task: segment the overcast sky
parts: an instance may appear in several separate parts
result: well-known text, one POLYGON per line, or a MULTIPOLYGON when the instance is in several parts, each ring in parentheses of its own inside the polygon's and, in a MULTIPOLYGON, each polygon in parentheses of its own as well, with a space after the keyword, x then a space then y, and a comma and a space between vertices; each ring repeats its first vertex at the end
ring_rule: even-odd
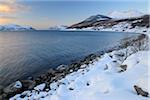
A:
POLYGON ((94 0, 96 1, 86 0, 54 0, 56 1, 50 0, 0 0, 0 24, 10 24, 10 23, 22 25, 30 25, 36 28, 41 29, 45 29, 51 26, 60 25, 70 25, 79 22, 92 15, 100 14, 107 15, 111 12, 114 11, 121 11, 134 10, 145 13, 148 13, 148 0, 101 0, 94 0))

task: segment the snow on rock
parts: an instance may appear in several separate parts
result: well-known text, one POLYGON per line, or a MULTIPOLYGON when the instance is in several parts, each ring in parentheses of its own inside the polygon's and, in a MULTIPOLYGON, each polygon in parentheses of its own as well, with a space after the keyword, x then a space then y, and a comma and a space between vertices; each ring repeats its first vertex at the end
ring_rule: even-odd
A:
POLYGON ((40 92, 34 91, 38 89, 43 90, 44 86, 46 85, 44 83, 34 88, 35 90, 32 90, 32 92, 24 92, 13 97, 9 99, 12 100, 18 100, 22 99, 27 100, 27 99, 50 100, 146 100, 150 99, 149 97, 144 97, 137 95, 135 90, 134 89, 134 85, 138 85, 141 88, 146 91, 148 90, 148 77, 150 77, 148 74, 148 67, 149 67, 147 63, 148 61, 147 55, 150 54, 150 51, 140 51, 136 53, 131 55, 124 61, 123 58, 121 59, 116 56, 116 54, 122 54, 126 52, 123 48, 122 50, 114 51, 106 54, 97 59, 98 60, 92 63, 93 64, 85 65, 81 65, 84 67, 76 72, 71 73, 69 74, 64 78, 56 82, 51 83, 50 85, 50 89, 47 90, 49 91, 42 91, 40 92), (120 72, 121 69, 118 69, 120 65, 124 65, 125 63, 127 66, 127 70, 123 72, 120 72), (24 94, 27 93, 27 95, 23 98, 19 97, 24 94))
POLYGON ((39 85, 33 88, 36 90, 41 91, 45 88, 46 84, 44 83, 39 85))
MULTIPOLYGON (((108 31, 121 32, 126 32, 139 33, 149 34, 150 33, 150 29, 145 27, 139 27, 137 26, 133 28, 131 28, 131 24, 126 22, 120 22, 120 23, 113 26, 109 28, 105 28, 101 26, 102 27, 91 27, 87 29, 87 30, 91 29, 92 30, 104 31, 108 31)), ((86 30, 86 29, 87 28, 83 29, 84 30, 86 30)))
POLYGON ((102 15, 97 14, 99 15, 95 15, 88 18, 83 21, 84 22, 94 22, 99 21, 108 20, 112 18, 102 15))
POLYGON ((138 79, 136 85, 140 87, 143 87, 141 88, 145 91, 149 91, 150 89, 150 88, 146 88, 148 87, 148 80, 150 80, 149 76, 150 78, 150 76, 142 75, 140 79, 139 77, 139 81, 138 79), (147 77, 148 77, 148 78, 147 79, 147 77))
MULTIPOLYGON (((135 85, 136 85, 142 88, 143 90, 148 92, 150 89, 150 87, 148 85, 148 80, 150 76, 148 73, 148 67, 149 69, 148 62, 148 55, 150 55, 150 51, 147 52, 141 51, 137 53, 132 55, 126 59, 123 63, 123 64, 127 64, 128 67, 127 70, 128 68, 127 72, 128 70, 130 71, 126 73, 128 73, 129 76, 131 74, 135 76, 133 77, 138 79, 135 81, 135 85)), ((130 78, 132 82, 132 80, 134 79, 130 78)))
POLYGON ((15 85, 13 86, 16 88, 22 88, 22 83, 20 81, 16 81, 15 85))
POLYGON ((129 69, 136 66, 137 64, 141 63, 145 65, 148 65, 148 60, 147 62, 148 57, 147 52, 140 52, 138 53, 137 53, 128 57, 123 63, 123 64, 127 64, 128 66, 127 70, 128 69, 129 69), (146 56, 143 56, 144 55, 146 56))
POLYGON ((142 13, 134 10, 129 10, 127 11, 113 11, 108 14, 108 16, 110 16, 112 18, 121 19, 135 17, 139 17, 145 14, 142 13))

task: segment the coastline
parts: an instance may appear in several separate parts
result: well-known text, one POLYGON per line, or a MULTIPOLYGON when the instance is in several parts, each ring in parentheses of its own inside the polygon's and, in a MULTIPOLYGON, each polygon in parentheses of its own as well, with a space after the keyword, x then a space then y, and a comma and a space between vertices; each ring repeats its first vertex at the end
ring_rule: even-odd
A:
MULTIPOLYGON (((82 66, 86 65, 87 65, 87 66, 97 61, 97 59, 100 59, 100 57, 107 53, 108 53, 118 50, 125 48, 127 48, 127 45, 121 44, 121 45, 110 49, 106 51, 103 51, 97 54, 91 54, 87 56, 83 59, 69 65, 62 65, 55 69, 50 69, 46 72, 48 73, 43 74, 38 77, 34 78, 33 77, 29 77, 28 80, 19 80, 16 82, 21 83, 21 88, 14 89, 12 93, 12 91, 7 91, 11 93, 8 93, 6 96, 6 93, 3 93, 0 97, 3 98, 9 98, 19 93, 22 93, 23 91, 30 90, 34 89, 34 87, 39 85, 43 83, 45 83, 44 89, 48 88, 51 83, 56 82, 64 78, 68 75, 74 72, 76 72, 81 69, 82 69, 86 68, 82 66)), ((133 38, 130 38, 126 40, 132 42, 133 41, 138 40, 138 38, 137 39, 133 38)), ((15 85, 17 83, 15 82, 11 84, 7 87, 6 87, 7 89, 15 85)), ((143 36, 145 37, 141 39, 148 38, 147 35, 141 34, 139 35, 137 36, 140 37, 138 36, 143 36)))
POLYGON ((96 1, 80 0, 39 0, 0 0, 0 100, 150 100, 150 24, 150 11, 148 8, 149 0, 130 1, 132 0, 123 1, 111 0, 106 1, 100 0, 96 1))

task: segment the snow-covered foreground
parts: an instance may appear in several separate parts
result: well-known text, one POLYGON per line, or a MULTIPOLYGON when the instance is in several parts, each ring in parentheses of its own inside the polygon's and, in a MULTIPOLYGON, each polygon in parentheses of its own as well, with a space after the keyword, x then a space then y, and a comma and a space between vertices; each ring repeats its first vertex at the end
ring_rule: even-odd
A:
POLYGON ((10 98, 10 100, 21 100, 19 99, 28 100, 146 100, 150 99, 149 97, 145 97, 138 95, 137 94, 134 88, 134 84, 140 87, 145 91, 148 91, 148 76, 149 78, 148 69, 148 54, 150 54, 150 51, 140 51, 131 55, 125 59, 125 55, 126 49, 122 49, 122 50, 115 51, 108 53, 105 54, 99 58, 95 59, 95 60, 92 64, 86 65, 82 65, 81 69, 80 69, 76 72, 71 72, 73 73, 69 74, 64 78, 56 82, 51 83, 49 87, 49 89, 44 89, 45 87, 45 83, 39 85, 34 88, 34 90, 24 91, 23 93, 15 95, 14 97, 10 98), (123 65, 127 67, 125 71, 123 71, 123 69, 119 66, 123 66, 123 65))

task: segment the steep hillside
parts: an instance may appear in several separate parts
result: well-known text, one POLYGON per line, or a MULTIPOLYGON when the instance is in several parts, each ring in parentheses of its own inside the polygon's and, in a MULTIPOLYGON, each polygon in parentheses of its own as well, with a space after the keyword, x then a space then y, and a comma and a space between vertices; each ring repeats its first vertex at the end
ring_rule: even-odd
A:
POLYGON ((75 24, 68 28, 81 28, 92 27, 93 25, 94 24, 98 22, 104 22, 110 20, 111 20, 111 18, 103 15, 96 15, 92 16, 79 23, 75 24))

